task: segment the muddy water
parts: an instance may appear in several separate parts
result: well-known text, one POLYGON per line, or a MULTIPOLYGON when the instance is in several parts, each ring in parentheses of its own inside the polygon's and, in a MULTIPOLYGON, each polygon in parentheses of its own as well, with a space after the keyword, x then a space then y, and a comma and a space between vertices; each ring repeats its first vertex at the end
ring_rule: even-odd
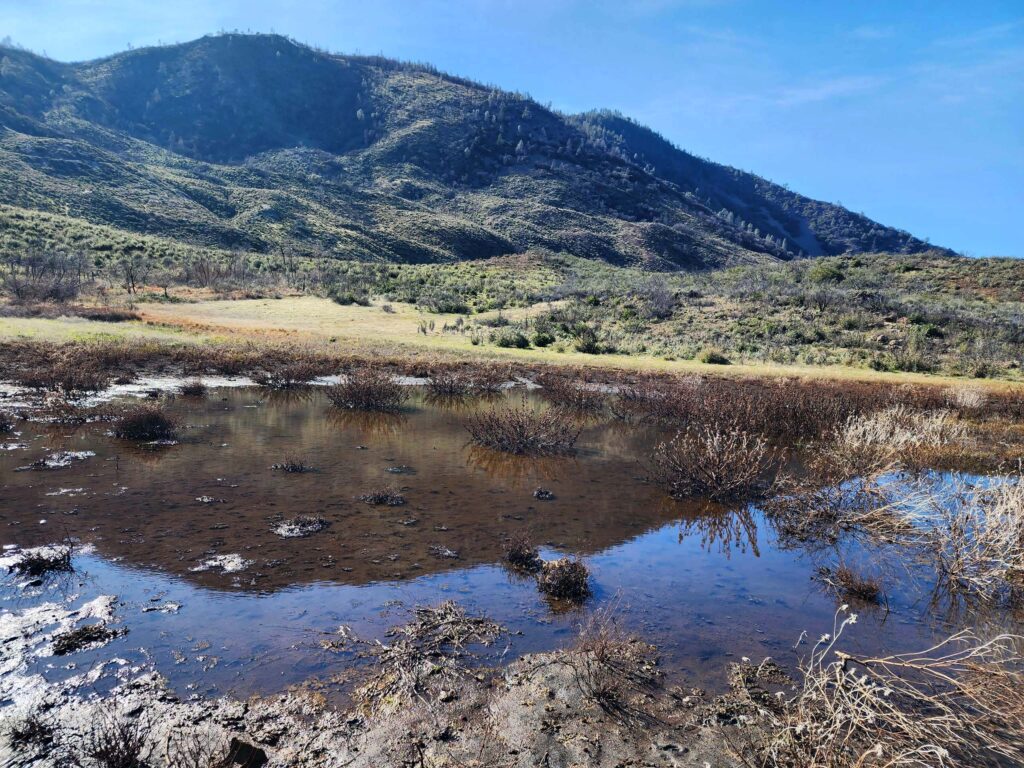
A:
MULTIPOLYGON (((452 598, 507 625, 514 634, 493 651, 492 662, 567 644, 588 612, 613 603, 618 621, 662 648, 666 670, 680 681, 720 690, 726 665, 741 656, 795 661, 797 637, 830 631, 838 601, 814 578, 819 567, 844 561, 884 572, 887 607, 863 608, 848 647, 868 651, 916 648, 947 627, 928 601, 928 574, 881 566, 886 554, 847 547, 843 552, 784 550, 758 510, 731 511, 696 503, 673 502, 646 480, 646 460, 660 435, 656 429, 596 419, 584 428, 576 457, 538 461, 497 455, 468 446, 464 409, 433 406, 418 398, 402 417, 336 414, 319 393, 284 397, 249 388, 213 390, 204 400, 177 399, 168 406, 185 424, 178 445, 139 447, 114 438, 99 424, 71 430, 25 422, 0 450, 0 543, 30 547, 71 536, 83 542, 75 575, 28 587, 10 575, 0 586, 1 608, 11 610, 58 597, 83 601, 102 593, 119 596, 118 615, 129 632, 101 649, 66 657, 79 670, 102 659, 152 663, 180 693, 268 693, 314 678, 327 683, 343 680, 358 660, 321 646, 343 624, 365 637, 382 637, 385 628, 405 620, 413 606, 452 598), (592 573, 594 595, 581 610, 547 602, 530 579, 511 574, 501 566, 502 541, 518 531, 528 531, 546 558, 568 553, 584 557, 592 573), (305 538, 285 538, 275 529, 295 515, 320 515, 328 527, 305 538), (369 506, 357 497, 386 484, 398 487, 408 503, 393 507, 369 506), (64 467, 22 471, 16 469, 61 451, 74 452, 64 467), (316 471, 290 475, 271 466, 298 459, 316 471), (555 494, 549 502, 533 498, 540 485, 555 494)), ((70 673, 61 659, 46 658, 38 670, 51 680, 70 673)))

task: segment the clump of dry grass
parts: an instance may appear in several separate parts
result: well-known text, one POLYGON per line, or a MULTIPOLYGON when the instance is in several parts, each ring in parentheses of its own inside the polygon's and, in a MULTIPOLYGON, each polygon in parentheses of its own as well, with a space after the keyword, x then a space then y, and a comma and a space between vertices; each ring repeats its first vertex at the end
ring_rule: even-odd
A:
POLYGON ((407 388, 398 383, 389 372, 380 368, 366 367, 356 369, 348 373, 343 381, 326 389, 325 393, 335 407, 355 410, 389 412, 399 412, 408 398, 407 388))
POLYGON ((59 635, 54 638, 53 647, 53 653, 57 656, 67 655, 84 649, 98 643, 104 643, 122 634, 124 630, 117 630, 109 628, 103 624, 89 624, 59 635))
POLYGON ((882 592, 881 581, 876 577, 859 573, 844 564, 833 569, 826 567, 819 569, 819 578, 827 584, 839 595, 847 600, 868 603, 877 603, 882 592))
POLYGON ((752 434, 739 426, 718 425, 692 426, 678 432, 674 438, 656 446, 653 458, 655 475, 674 498, 702 497, 717 501, 730 501, 761 497, 769 486, 765 479, 778 471, 782 457, 779 451, 771 447, 764 437, 752 434))
POLYGON ((965 630, 922 652, 874 658, 857 658, 836 649, 845 629, 857 620, 844 606, 839 610, 833 632, 823 635, 800 668, 802 680, 795 695, 759 709, 766 722, 766 733, 753 750, 760 765, 806 768, 851 768, 855 766, 888 766, 903 768, 1012 765, 1024 762, 1024 692, 1021 659, 1014 647, 1022 638, 1004 635, 985 641, 965 630))
POLYGON ((963 441, 965 430, 948 411, 921 412, 902 406, 895 406, 865 417, 853 416, 833 431, 829 439, 817 448, 812 468, 820 475, 840 477, 851 477, 878 474, 896 465, 915 467, 924 466, 942 452, 946 452, 963 441))
POLYGON ((652 719, 644 705, 646 696, 657 684, 660 677, 657 667, 656 648, 627 635, 615 618, 617 604, 613 602, 591 613, 581 624, 575 646, 564 656, 573 670, 573 678, 582 695, 618 721, 637 726, 647 725, 652 719))
POLYGON ((507 631, 504 627, 484 617, 469 617, 463 608, 453 601, 446 601, 436 606, 416 608, 414 620, 405 625, 393 628, 386 633, 391 642, 369 644, 369 652, 377 658, 378 669, 368 682, 356 691, 356 699, 371 713, 397 709, 414 700, 424 701, 431 705, 450 700, 459 680, 469 673, 470 669, 466 663, 471 645, 489 646, 507 631))
POLYGON ((524 532, 512 536, 504 545, 504 560, 514 569, 532 573, 537 571, 541 568, 542 564, 538 549, 524 532))
POLYGON ((152 725, 146 716, 132 717, 111 710, 91 720, 87 730, 71 757, 73 764, 77 766, 87 765, 102 768, 145 768, 153 752, 151 743, 152 725))
POLYGON ((8 412, 0 410, 0 434, 5 434, 14 430, 14 417, 8 412))
POLYGON ((466 369, 453 366, 434 367, 430 370, 427 385, 427 389, 429 396, 436 399, 447 400, 463 398, 469 396, 474 390, 474 384, 471 372, 466 369))
POLYGON ((170 440, 175 437, 178 425, 177 420, 158 405, 145 404, 126 408, 120 415, 114 426, 114 433, 118 438, 140 441, 149 441, 170 440))
POLYGON ((287 457, 282 462, 276 463, 271 466, 272 470, 280 471, 291 474, 298 474, 314 472, 315 468, 306 463, 303 459, 292 457, 287 457))
POLYGON ((546 456, 572 453, 581 429, 572 417, 557 409, 538 410, 528 405, 524 397, 519 406, 497 407, 470 418, 466 426, 474 443, 487 448, 519 455, 546 456))
POLYGON ((33 577, 38 577, 53 573, 69 573, 73 571, 72 559, 73 551, 72 546, 46 546, 23 551, 20 556, 8 569, 12 572, 33 577))
POLYGON ((590 595, 589 578, 589 572, 585 564, 581 560, 567 557, 556 560, 543 562, 537 577, 538 588, 543 592, 552 597, 572 602, 582 602, 590 595))
POLYGON ((53 722, 49 719, 38 709, 34 709, 19 718, 9 721, 7 728, 7 735, 10 745, 15 749, 22 752, 38 752, 52 744, 56 733, 56 728, 53 722))
POLYGON ((371 505, 380 506, 400 506, 406 504, 406 499, 398 488, 391 486, 373 489, 360 496, 359 500, 371 505))

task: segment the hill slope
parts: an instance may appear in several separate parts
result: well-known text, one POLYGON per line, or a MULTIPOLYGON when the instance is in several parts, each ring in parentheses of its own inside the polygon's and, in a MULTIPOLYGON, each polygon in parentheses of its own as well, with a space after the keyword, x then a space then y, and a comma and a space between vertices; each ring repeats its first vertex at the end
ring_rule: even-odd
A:
POLYGON ((928 249, 927 243, 833 205, 810 200, 760 178, 689 155, 651 131, 613 113, 562 116, 519 94, 504 92, 418 66, 384 59, 331 55, 276 36, 223 35, 174 46, 134 50, 87 63, 63 64, 17 49, 0 49, 0 203, 196 245, 404 262, 453 261, 544 248, 615 263, 664 268, 699 268, 871 250, 914 253, 928 249))

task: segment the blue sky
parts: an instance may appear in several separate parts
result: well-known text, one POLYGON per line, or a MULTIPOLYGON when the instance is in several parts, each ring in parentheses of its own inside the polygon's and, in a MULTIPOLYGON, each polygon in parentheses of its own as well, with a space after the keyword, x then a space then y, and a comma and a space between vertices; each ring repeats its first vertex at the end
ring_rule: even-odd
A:
POLYGON ((0 0, 0 35, 62 61, 95 58, 127 47, 188 40, 218 30, 275 31, 340 52, 376 53, 434 64, 447 71, 524 92, 567 112, 602 107, 618 109, 657 130, 686 150, 763 175, 809 196, 832 201, 972 255, 1024 255, 1024 1, 956 2, 824 2, 724 0, 343 0, 245 0, 150 2, 131 0, 0 0))

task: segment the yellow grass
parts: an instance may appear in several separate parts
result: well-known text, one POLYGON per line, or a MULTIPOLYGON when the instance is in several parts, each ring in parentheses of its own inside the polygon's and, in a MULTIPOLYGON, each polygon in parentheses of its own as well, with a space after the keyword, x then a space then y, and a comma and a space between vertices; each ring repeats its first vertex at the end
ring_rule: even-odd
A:
MULTIPOLYGON (((340 351, 389 354, 416 353, 442 354, 446 356, 677 373, 696 372, 727 376, 785 376, 941 384, 969 384, 974 388, 999 389, 1019 386, 1007 381, 967 380, 935 375, 885 372, 834 366, 755 364, 709 365, 693 360, 668 360, 649 356, 593 355, 550 349, 503 349, 490 345, 472 346, 469 334, 440 333, 445 323, 454 324, 459 315, 425 313, 411 305, 392 302, 393 313, 384 312, 379 303, 368 307, 339 305, 327 299, 305 296, 291 296, 277 299, 209 300, 178 304, 144 303, 136 307, 144 321, 112 324, 77 318, 28 318, 0 317, 0 337, 58 341, 112 338, 137 338, 158 341, 217 343, 227 341, 259 341, 333 347, 340 351), (426 335, 417 332, 421 321, 434 322, 435 330, 426 335)), ((549 305, 545 303, 530 308, 505 310, 506 317, 517 319, 544 311, 549 305)), ((473 317, 476 321, 497 313, 487 313, 473 317)))

